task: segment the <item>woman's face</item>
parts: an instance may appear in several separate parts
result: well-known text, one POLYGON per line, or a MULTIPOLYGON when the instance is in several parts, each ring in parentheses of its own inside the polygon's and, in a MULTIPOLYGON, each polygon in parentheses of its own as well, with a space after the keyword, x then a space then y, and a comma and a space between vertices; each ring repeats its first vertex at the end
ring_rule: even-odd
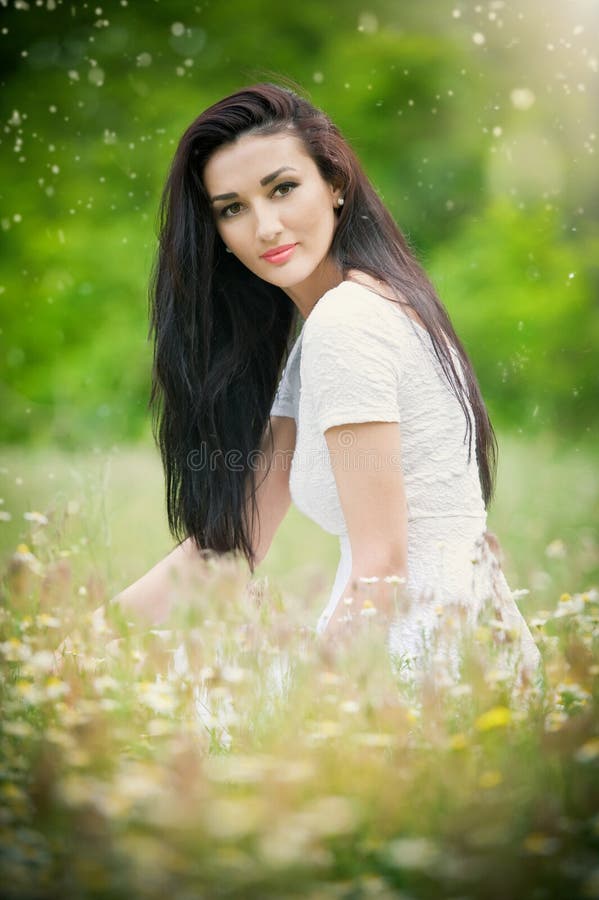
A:
POLYGON ((341 192, 325 181, 297 135, 279 133, 274 135, 242 135, 235 143, 224 145, 211 156, 204 169, 204 185, 211 201, 217 230, 225 244, 249 270, 261 278, 284 289, 290 288, 290 294, 303 283, 316 285, 324 274, 337 219, 334 211, 341 192), (288 248, 276 255, 269 255, 275 248, 288 248))

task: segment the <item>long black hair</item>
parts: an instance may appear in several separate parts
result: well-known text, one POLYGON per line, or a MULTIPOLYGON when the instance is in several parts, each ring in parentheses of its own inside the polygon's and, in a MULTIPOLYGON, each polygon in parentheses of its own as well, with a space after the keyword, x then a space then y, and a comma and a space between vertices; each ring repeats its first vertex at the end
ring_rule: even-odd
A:
POLYGON ((330 255, 344 276, 351 270, 361 270, 389 284, 403 304, 415 311, 428 332, 441 368, 465 415, 465 434, 471 454, 473 425, 468 406, 473 412, 476 458, 485 506, 493 495, 497 448, 494 432, 472 366, 445 309, 406 240, 363 171, 357 157, 328 116, 293 89, 263 82, 243 89, 213 104, 191 123, 180 140, 165 185, 159 209, 159 245, 150 282, 151 333, 155 345, 150 402, 155 440, 159 445, 165 472, 168 524, 178 541, 190 536, 199 549, 242 552, 252 571, 256 565, 251 531, 256 514, 256 467, 249 463, 266 433, 270 434, 269 415, 279 379, 301 319, 297 307, 282 289, 266 282, 247 269, 233 254, 228 254, 217 231, 203 179, 204 167, 215 150, 246 133, 265 135, 289 130, 300 138, 324 180, 343 189, 344 205, 340 207, 330 255), (445 337, 458 353, 465 381, 461 380, 445 337))

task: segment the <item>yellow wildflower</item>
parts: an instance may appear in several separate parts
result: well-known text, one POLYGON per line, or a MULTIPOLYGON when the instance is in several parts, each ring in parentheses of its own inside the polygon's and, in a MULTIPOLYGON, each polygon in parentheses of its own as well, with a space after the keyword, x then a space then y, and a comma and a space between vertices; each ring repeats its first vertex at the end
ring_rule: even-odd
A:
POLYGON ((484 713, 476 719, 475 726, 477 730, 483 732, 493 729, 507 726, 512 720, 512 714, 510 709, 504 706, 496 706, 484 713))
POLYGON ((52 700, 63 696, 69 693, 70 691, 69 685, 55 676, 51 676, 46 680, 45 687, 45 694, 47 699, 52 700))
POLYGON ((39 698, 39 693, 32 682, 21 679, 15 683, 15 690, 20 697, 27 702, 33 704, 37 702, 39 698))
POLYGON ((575 758, 578 762, 582 762, 584 763, 592 761, 599 757, 599 737, 595 737, 587 741, 576 751, 575 758))
POLYGON ((493 788, 500 784, 503 780, 501 772, 497 770, 489 770, 482 773, 479 779, 478 783, 481 788, 486 789, 493 788))
POLYGON ((468 744, 468 740, 465 734, 460 732, 455 734, 451 735, 449 740, 449 744, 450 749, 455 750, 462 750, 466 748, 468 744))
POLYGON ((46 613, 40 613, 36 618, 36 623, 38 627, 56 628, 60 627, 61 623, 60 619, 54 616, 52 616, 46 613))
POLYGON ((18 786, 11 782, 4 782, 0 788, 0 796, 9 803, 20 802, 26 800, 26 793, 18 786))
POLYGON ((342 732, 342 728, 339 722, 328 720, 320 720, 314 723, 314 728, 308 735, 309 740, 313 741, 324 740, 328 738, 334 738, 339 736, 342 732))
POLYGON ((559 843, 556 838, 540 832, 532 832, 526 836, 523 842, 524 849, 528 852, 537 855, 549 855, 555 851, 559 843))
POLYGON ((376 615, 378 611, 372 602, 367 598, 363 603, 360 615, 366 617, 371 617, 376 615))

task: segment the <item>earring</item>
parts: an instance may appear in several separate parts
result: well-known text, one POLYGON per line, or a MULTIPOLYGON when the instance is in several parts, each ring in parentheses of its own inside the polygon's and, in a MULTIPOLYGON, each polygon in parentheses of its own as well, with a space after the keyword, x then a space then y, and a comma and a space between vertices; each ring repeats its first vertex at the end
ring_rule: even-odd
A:
POLYGON ((344 199, 343 197, 339 197, 337 201, 338 206, 342 206, 344 203, 344 199))
POLYGON ((226 247, 225 248, 227 253, 231 253, 233 252, 230 248, 226 247))

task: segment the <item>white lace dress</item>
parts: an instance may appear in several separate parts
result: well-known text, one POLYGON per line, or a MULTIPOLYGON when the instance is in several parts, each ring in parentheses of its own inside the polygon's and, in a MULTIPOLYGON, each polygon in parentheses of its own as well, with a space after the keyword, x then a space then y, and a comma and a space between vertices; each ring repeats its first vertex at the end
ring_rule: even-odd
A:
MULTIPOLYGON (((324 434, 330 426, 375 421, 400 422, 401 433, 400 463, 404 478, 408 515, 407 592, 412 601, 409 610, 396 617, 389 631, 388 649, 397 671, 417 673, 439 625, 441 609, 457 603, 472 624, 485 604, 492 603, 495 617, 517 634, 517 654, 510 654, 510 665, 519 666, 535 679, 540 676, 540 655, 496 559, 483 537, 487 522, 476 462, 474 434, 470 461, 464 413, 443 375, 426 331, 404 313, 401 307, 355 281, 345 281, 322 296, 305 321, 287 361, 271 411, 272 415, 294 417, 297 426, 296 445, 290 471, 290 491, 294 504, 321 527, 339 538, 340 558, 330 598, 317 623, 316 632, 322 633, 349 579, 352 564, 350 544, 324 434)), ((449 669, 458 665, 454 648, 447 648, 449 669)))

